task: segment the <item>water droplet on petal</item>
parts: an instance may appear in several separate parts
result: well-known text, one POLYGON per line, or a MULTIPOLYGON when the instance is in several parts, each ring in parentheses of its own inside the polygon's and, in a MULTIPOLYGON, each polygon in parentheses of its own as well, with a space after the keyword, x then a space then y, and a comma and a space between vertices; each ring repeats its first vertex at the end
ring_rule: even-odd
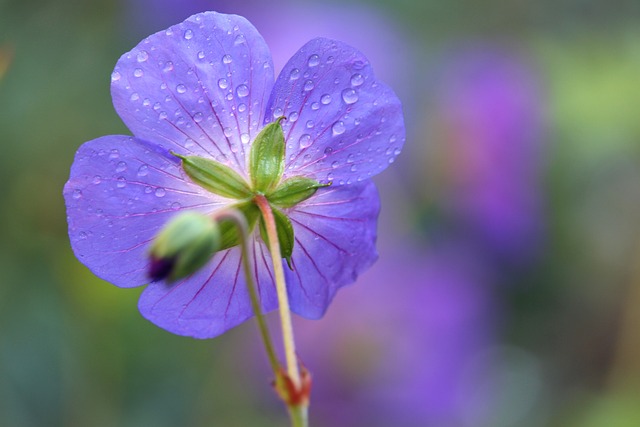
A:
POLYGON ((203 114, 201 112, 197 112, 199 113, 194 114, 193 119, 196 123, 200 123, 203 119, 203 114))
POLYGON ((308 120, 306 123, 306 127, 310 129, 314 127, 314 121, 312 120, 308 120))
POLYGON ((167 61, 164 65, 163 70, 164 72, 168 72, 173 70, 174 68, 174 66, 172 62, 171 61, 167 61))
POLYGON ((351 85, 355 87, 362 85, 364 82, 364 78, 361 74, 357 73, 351 76, 351 85))
POLYGON ((144 75, 144 71, 142 69, 138 68, 136 68, 133 73, 134 77, 139 78, 143 76, 144 75))
POLYGON ((138 93, 136 92, 135 92, 131 94, 130 99, 132 101, 136 101, 140 99, 138 98, 140 98, 138 93))
POLYGON ((230 64, 232 62, 232 58, 231 55, 227 54, 222 57, 222 62, 225 64, 230 64))
POLYGON ((137 175, 140 177, 146 176, 148 173, 148 166, 146 165, 142 165, 138 168, 137 175))
POLYGON ((181 208, 181 204, 179 202, 175 202, 171 204, 171 208, 174 210, 180 209, 181 208))
POLYGON ((184 39, 189 40, 193 38, 193 31, 191 29, 187 29, 184 33, 184 39))
POLYGON ((304 89, 305 91, 309 91, 313 89, 315 86, 313 81, 312 80, 308 80, 305 82, 304 89))
POLYGON ((148 51, 142 50, 138 52, 137 57, 137 61, 140 63, 147 61, 147 60, 149 57, 148 51))
POLYGON ((237 45, 245 43, 245 37, 243 34, 239 34, 238 37, 237 35, 234 41, 234 44, 237 45))
POLYGON ((228 80, 225 78, 220 78, 218 81, 218 86, 222 89, 226 89, 229 85, 228 80))
POLYGON ((332 154, 333 150, 333 148, 331 147, 326 147, 324 151, 325 156, 326 155, 328 155, 332 154))
POLYGON ((300 70, 296 68, 295 68, 291 70, 290 75, 290 80, 295 80, 299 79, 300 75, 300 70))
POLYGON ((126 185, 126 181, 124 177, 121 176, 117 178, 116 186, 119 188, 124 188, 126 185))
POLYGON ((343 101, 347 104, 352 104, 358 101, 358 96, 357 92, 353 89, 349 88, 342 91, 342 97, 343 101))
POLYGON ((232 136, 233 132, 232 128, 228 127, 225 127, 223 131, 224 134, 227 138, 232 136))
POLYGON ((328 105, 331 101, 332 100, 331 95, 327 94, 323 94, 325 95, 322 95, 321 100, 320 100, 323 105, 328 105))
POLYGON ((319 65, 320 61, 319 56, 316 54, 312 54, 308 59, 308 66, 311 67, 315 67, 319 65))
POLYGON ((161 111, 158 116, 160 120, 164 120, 166 119, 168 115, 165 111, 161 111))
POLYGON ((245 111, 246 111, 247 107, 246 104, 242 103, 238 105, 238 111, 241 113, 245 111))
POLYGON ((116 167, 116 172, 122 172, 126 170, 127 168, 127 164, 124 162, 122 161, 118 163, 116 167))
POLYGON ((347 163, 353 163, 355 159, 355 156, 353 154, 349 154, 347 157, 347 163))
POLYGON ((273 117, 276 118, 283 116, 283 109, 279 107, 276 107, 273 112, 273 117))
POLYGON ((82 196, 82 191, 78 189, 77 189, 73 191, 72 197, 75 199, 80 199, 82 196))
POLYGON ((111 75, 111 80, 112 82, 116 82, 116 81, 120 80, 121 76, 121 75, 118 71, 114 71, 111 75))
POLYGON ((119 151, 116 149, 112 149, 109 156, 110 159, 114 159, 119 158, 119 151))
POLYGON ((184 94, 186 91, 187 90, 185 85, 183 84, 178 84, 176 87, 176 91, 181 94, 184 94))
POLYGON ((197 58, 201 60, 203 60, 205 57, 205 52, 203 51, 199 51, 197 55, 197 58))
POLYGON ((337 121, 339 122, 334 123, 332 127, 332 132, 334 137, 335 136, 343 134, 346 130, 346 128, 343 122, 341 121, 337 121))
POLYGON ((338 161, 334 161, 333 163, 332 161, 331 167, 334 169, 338 168, 339 164, 339 162, 338 161))
POLYGON ((327 180, 329 181, 333 181, 334 176, 333 173, 328 173, 327 176, 327 180))
POLYGON ((309 147, 312 143, 311 135, 307 134, 303 134, 299 139, 299 144, 301 149, 303 149, 309 147))
POLYGON ((243 144, 247 144, 250 140, 250 138, 249 134, 245 133, 243 133, 240 135, 241 141, 243 144))
POLYGON ((92 183, 98 185, 96 184, 100 184, 102 179, 101 176, 97 175, 93 177, 92 183))
POLYGON ((287 121, 294 122, 298 120, 299 114, 297 112, 293 112, 289 114, 287 118, 289 120, 287 121))
POLYGON ((163 188, 160 187, 156 189, 154 194, 158 197, 164 197, 166 193, 166 190, 163 188))
POLYGON ((249 92, 249 89, 247 85, 241 84, 243 85, 238 86, 237 91, 236 89, 238 97, 244 97, 248 96, 249 92))
POLYGON ((314 110, 318 110, 320 108, 320 104, 317 102, 313 102, 311 105, 311 109, 314 110))

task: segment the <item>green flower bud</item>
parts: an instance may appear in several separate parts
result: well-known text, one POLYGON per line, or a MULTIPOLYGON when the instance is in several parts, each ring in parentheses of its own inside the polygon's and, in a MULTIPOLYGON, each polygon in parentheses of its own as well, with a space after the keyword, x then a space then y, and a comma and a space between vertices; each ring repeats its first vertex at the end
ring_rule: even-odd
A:
POLYGON ((221 238, 218 224, 208 216, 194 212, 185 212, 173 218, 160 232, 151 245, 149 253, 151 260, 149 271, 150 280, 156 281, 165 279, 172 282, 187 276, 197 271, 208 262, 216 251, 220 248, 221 238))

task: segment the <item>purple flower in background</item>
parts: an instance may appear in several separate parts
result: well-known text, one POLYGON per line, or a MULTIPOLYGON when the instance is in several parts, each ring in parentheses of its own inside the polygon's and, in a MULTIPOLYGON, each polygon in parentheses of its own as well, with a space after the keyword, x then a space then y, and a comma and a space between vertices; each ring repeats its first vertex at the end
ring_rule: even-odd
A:
MULTIPOLYGON (((468 248, 452 243, 427 251, 412 247, 403 242, 402 247, 381 248, 381 260, 358 279, 361 285, 345 289, 332 305, 327 316, 322 322, 298 321, 296 325, 298 346, 305 364, 314 367, 313 410, 317 425, 380 426, 423 426, 456 427, 466 425, 484 425, 482 420, 491 409, 492 397, 485 384, 476 382, 476 362, 495 342, 494 330, 498 320, 498 305, 492 296, 492 274, 468 248)), ((256 350, 244 350, 243 354, 254 357, 256 350)), ((252 363, 257 369, 263 364, 252 363)))
POLYGON ((464 225, 466 234, 474 238, 497 255, 514 260, 526 260, 536 252, 542 232, 542 188, 541 177, 544 149, 544 127, 540 86, 533 69, 514 54, 490 47, 459 53, 446 65, 440 86, 440 115, 445 125, 446 138, 442 141, 451 187, 445 193, 450 214, 464 225))
MULTIPOLYGON (((245 185, 249 200, 257 190, 250 153, 258 135, 276 122, 281 124, 285 147, 283 172, 273 186, 298 178, 333 184, 290 206, 278 206, 291 223, 295 237, 290 270, 285 268, 292 311, 309 319, 322 316, 338 288, 350 283, 376 260, 375 238, 379 201, 374 184, 368 179, 388 166, 399 153, 405 139, 401 105, 392 90, 375 78, 366 57, 341 42, 319 38, 304 45, 288 62, 275 82, 271 55, 262 37, 243 17, 209 12, 195 15, 180 24, 148 37, 119 60, 112 75, 112 96, 116 110, 135 136, 106 136, 83 144, 78 151, 64 193, 67 206, 70 238, 75 255, 98 276, 123 288, 147 284, 149 244, 175 213, 186 210, 208 214, 237 203, 233 196, 217 194, 200 186, 176 156, 197 156, 232 170, 245 185)), ((173 333, 201 338, 213 337, 251 317, 253 313, 241 269, 239 248, 231 247, 221 251, 199 271, 172 285, 163 280, 150 283, 140 297, 139 308, 144 317, 173 333)), ((251 251, 263 310, 273 310, 277 305, 268 252, 258 232, 254 232, 251 251)))

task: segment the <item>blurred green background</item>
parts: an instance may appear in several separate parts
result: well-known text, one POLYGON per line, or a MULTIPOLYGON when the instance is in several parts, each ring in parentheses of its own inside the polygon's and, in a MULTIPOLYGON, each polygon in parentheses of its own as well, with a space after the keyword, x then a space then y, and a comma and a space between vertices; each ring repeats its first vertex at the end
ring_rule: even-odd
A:
POLYGON ((135 306, 140 290, 122 290, 98 279, 73 257, 68 240, 62 192, 76 148, 84 142, 106 134, 129 134, 111 106, 109 76, 117 59, 146 36, 204 9, 243 14, 264 34, 277 61, 313 36, 340 37, 364 50, 382 79, 393 85, 404 103, 408 139, 397 164, 376 178, 382 193, 379 266, 339 294, 323 321, 299 321, 300 355, 316 377, 311 409, 311 425, 463 427, 542 426, 640 426, 640 3, 633 1, 451 1, 413 0, 285 1, 260 2, 139 0, 104 1, 0 0, 0 232, 0 426, 286 426, 286 413, 270 389, 268 368, 252 321, 213 340, 201 341, 171 335, 142 319, 135 306))

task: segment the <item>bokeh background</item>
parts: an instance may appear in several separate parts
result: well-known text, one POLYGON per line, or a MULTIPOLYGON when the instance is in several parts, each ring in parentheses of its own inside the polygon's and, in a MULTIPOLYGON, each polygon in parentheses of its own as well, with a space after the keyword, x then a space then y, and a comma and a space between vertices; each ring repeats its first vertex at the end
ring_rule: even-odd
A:
POLYGON ((313 426, 483 427, 533 426, 630 427, 640 426, 640 3, 629 0, 446 1, 424 0, 259 1, 153 0, 0 0, 0 427, 287 426, 286 413, 270 389, 268 366, 253 321, 212 340, 202 341, 170 335, 141 318, 135 306, 140 289, 119 289, 98 279, 74 258, 68 242, 62 191, 76 148, 83 142, 102 135, 129 133, 110 106, 109 77, 116 60, 144 37, 205 9, 241 14, 251 20, 271 45, 277 68, 306 41, 315 36, 335 37, 360 48, 370 59, 379 77, 394 87, 404 104, 408 136, 405 148, 395 165, 376 178, 384 201, 379 230, 380 261, 354 285, 341 291, 322 321, 295 320, 300 356, 315 376, 310 419, 313 426))

